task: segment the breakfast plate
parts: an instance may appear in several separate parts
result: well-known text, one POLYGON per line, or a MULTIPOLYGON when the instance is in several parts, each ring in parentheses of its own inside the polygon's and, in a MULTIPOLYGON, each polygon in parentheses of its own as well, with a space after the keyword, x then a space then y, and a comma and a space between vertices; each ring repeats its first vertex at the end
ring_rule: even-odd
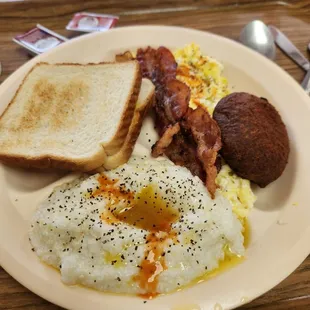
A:
MULTIPOLYGON (((233 91, 245 91, 268 99, 280 113, 288 131, 291 151, 288 164, 283 174, 278 180, 264 188, 255 187, 254 191, 258 199, 249 216, 250 238, 244 261, 209 279, 170 294, 158 296, 150 301, 137 297, 104 293, 77 286, 68 286, 62 283, 58 272, 52 268, 42 264, 33 251, 28 239, 28 232, 32 216, 40 202, 46 198, 54 187, 72 179, 77 175, 69 174, 28 171, 1 165, 0 170, 0 262, 3 268, 18 281, 38 295, 62 307, 72 309, 124 309, 124 305, 129 309, 231 309, 249 302, 275 286, 297 268, 310 252, 310 214, 307 191, 310 180, 310 146, 305 142, 310 131, 310 100, 298 84, 278 66, 260 55, 233 41, 206 32, 176 27, 152 26, 139 26, 114 29, 108 32, 91 34, 75 39, 31 60, 10 76, 0 87, 0 114, 4 111, 28 71, 38 62, 59 63, 94 63, 113 60, 116 54, 146 46, 157 47, 163 45, 173 50, 194 42, 199 45, 203 53, 214 57, 225 65, 224 73, 233 91)), ((134 153, 141 155, 147 155, 151 146, 156 140, 157 136, 150 120, 145 120, 134 153)))

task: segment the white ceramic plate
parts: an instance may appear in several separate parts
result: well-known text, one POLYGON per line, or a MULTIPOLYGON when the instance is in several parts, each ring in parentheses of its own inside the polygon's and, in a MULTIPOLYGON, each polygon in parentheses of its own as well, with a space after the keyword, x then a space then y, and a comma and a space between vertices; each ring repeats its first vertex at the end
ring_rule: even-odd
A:
MULTIPOLYGON (((0 166, 0 261, 2 266, 16 279, 35 293, 56 304, 71 309, 124 309, 126 304, 126 309, 229 309, 250 301, 270 289, 284 279, 303 261, 310 251, 310 212, 308 195, 310 182, 310 146, 308 142, 310 131, 310 100, 298 84, 278 66, 256 53, 230 40, 204 32, 174 27, 142 26, 115 29, 104 33, 96 33, 72 40, 30 61, 15 72, 0 86, 0 114, 5 108, 25 75, 34 64, 40 61, 54 62, 78 62, 85 63, 112 60, 115 53, 149 45, 155 47, 161 45, 174 49, 192 42, 198 43, 204 53, 215 57, 225 64, 225 73, 233 90, 247 91, 266 98, 276 106, 288 128, 291 144, 291 152, 288 165, 283 176, 265 189, 256 189, 258 200, 250 216, 250 224, 252 231, 251 242, 247 251, 246 260, 241 264, 208 281, 170 295, 159 297, 146 303, 138 297, 111 295, 79 287, 69 287, 61 283, 59 273, 41 263, 31 250, 27 235, 30 219, 37 205, 51 190, 56 185, 71 177, 55 174, 37 173, 0 166)), ((139 144, 148 147, 148 141, 143 140, 143 132, 139 144)), ((147 122, 142 130, 153 130, 147 122)))

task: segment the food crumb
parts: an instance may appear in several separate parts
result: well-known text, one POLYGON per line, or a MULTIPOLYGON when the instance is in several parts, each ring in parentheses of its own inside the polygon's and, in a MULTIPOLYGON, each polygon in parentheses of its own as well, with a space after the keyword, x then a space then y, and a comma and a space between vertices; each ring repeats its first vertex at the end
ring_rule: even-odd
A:
POLYGON ((280 225, 286 225, 289 223, 285 222, 280 221, 282 220, 277 220, 277 224, 280 225))

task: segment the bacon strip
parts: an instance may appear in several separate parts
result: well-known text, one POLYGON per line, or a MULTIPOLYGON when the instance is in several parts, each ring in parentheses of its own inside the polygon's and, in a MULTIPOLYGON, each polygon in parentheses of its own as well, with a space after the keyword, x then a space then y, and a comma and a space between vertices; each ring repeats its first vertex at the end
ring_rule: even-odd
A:
POLYGON ((221 147, 221 137, 219 128, 207 111, 200 107, 195 110, 188 107, 190 98, 190 90, 187 85, 176 79, 176 75, 177 65, 173 55, 166 47, 161 47, 156 50, 149 47, 146 50, 139 49, 137 53, 137 59, 140 64, 142 76, 150 79, 155 84, 156 94, 156 99, 154 107, 156 116, 156 125, 158 132, 161 137, 154 146, 151 154, 156 157, 163 153, 169 157, 175 164, 187 167, 193 174, 198 176, 205 182, 211 196, 213 199, 216 189, 215 179, 217 174, 216 161, 218 153, 221 147))
POLYGON ((143 77, 148 78, 153 82, 156 87, 158 87, 158 79, 159 74, 157 56, 156 50, 151 48, 152 47, 148 47, 148 48, 144 50, 142 49, 138 49, 136 57, 139 62, 140 66, 140 69, 143 77))
POLYGON ((193 138, 197 144, 197 153, 199 158, 203 165, 207 175, 206 180, 206 185, 213 199, 216 189, 216 185, 215 181, 217 174, 217 169, 216 165, 217 155, 222 146, 220 130, 217 124, 203 108, 199 107, 196 110, 189 109, 183 122, 183 126, 188 129, 191 133, 193 138))
POLYGON ((156 53, 158 65, 158 70, 159 74, 158 75, 162 78, 158 81, 161 83, 165 83, 164 82, 170 79, 175 79, 176 77, 177 68, 177 64, 175 60, 173 55, 170 50, 162 46, 157 49, 156 53))
POLYGON ((206 173, 202 164, 197 155, 197 146, 191 135, 184 133, 184 129, 181 128, 180 132, 174 136, 172 141, 168 148, 166 149, 165 154, 169 159, 177 165, 183 166, 189 169, 194 176, 198 176, 201 180, 206 181, 206 173))
MULTIPOLYGON (((164 102, 163 102, 166 114, 171 114, 171 118, 175 121, 181 120, 185 115, 188 109, 188 105, 190 98, 190 90, 188 86, 180 81, 176 79, 170 79, 165 83, 164 98, 164 102)), ((159 101, 158 104, 162 104, 159 101)))
POLYGON ((159 139, 152 147, 152 155, 153 157, 157 157, 163 155, 168 146, 170 145, 174 136, 175 135, 180 131, 180 127, 179 123, 176 123, 176 124, 168 126, 164 133, 159 139))

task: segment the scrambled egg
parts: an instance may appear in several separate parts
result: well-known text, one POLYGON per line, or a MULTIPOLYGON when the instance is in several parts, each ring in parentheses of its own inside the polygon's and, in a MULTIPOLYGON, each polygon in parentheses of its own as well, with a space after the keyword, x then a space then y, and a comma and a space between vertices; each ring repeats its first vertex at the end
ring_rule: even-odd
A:
POLYGON ((256 197, 252 191, 250 185, 250 181, 237 176, 231 169, 227 164, 224 164, 221 169, 216 179, 216 182, 219 187, 219 190, 225 198, 226 198, 230 201, 233 207, 233 212, 237 215, 239 219, 243 219, 247 217, 250 209, 252 208, 256 200, 256 197))
POLYGON ((219 100, 229 94, 227 79, 222 76, 223 69, 223 65, 213 58, 209 56, 202 55, 199 45, 194 44, 190 44, 181 49, 176 50, 174 53, 175 58, 178 64, 177 74, 177 78, 189 86, 191 90, 190 107, 195 108, 199 106, 205 107, 212 116, 215 106, 219 100))
MULTIPOLYGON (((204 107, 212 115, 215 107, 219 100, 229 94, 228 83, 226 78, 222 76, 224 66, 213 58, 202 54, 199 46, 193 43, 177 50, 173 53, 178 64, 177 74, 177 78, 189 86, 191 90, 190 106, 194 109, 198 106, 204 107)), ((234 212, 242 222, 247 218, 249 210, 253 207, 256 197, 251 189, 250 182, 237 176, 226 163, 221 169, 217 177, 216 182, 222 195, 228 199, 232 205, 234 212)))

